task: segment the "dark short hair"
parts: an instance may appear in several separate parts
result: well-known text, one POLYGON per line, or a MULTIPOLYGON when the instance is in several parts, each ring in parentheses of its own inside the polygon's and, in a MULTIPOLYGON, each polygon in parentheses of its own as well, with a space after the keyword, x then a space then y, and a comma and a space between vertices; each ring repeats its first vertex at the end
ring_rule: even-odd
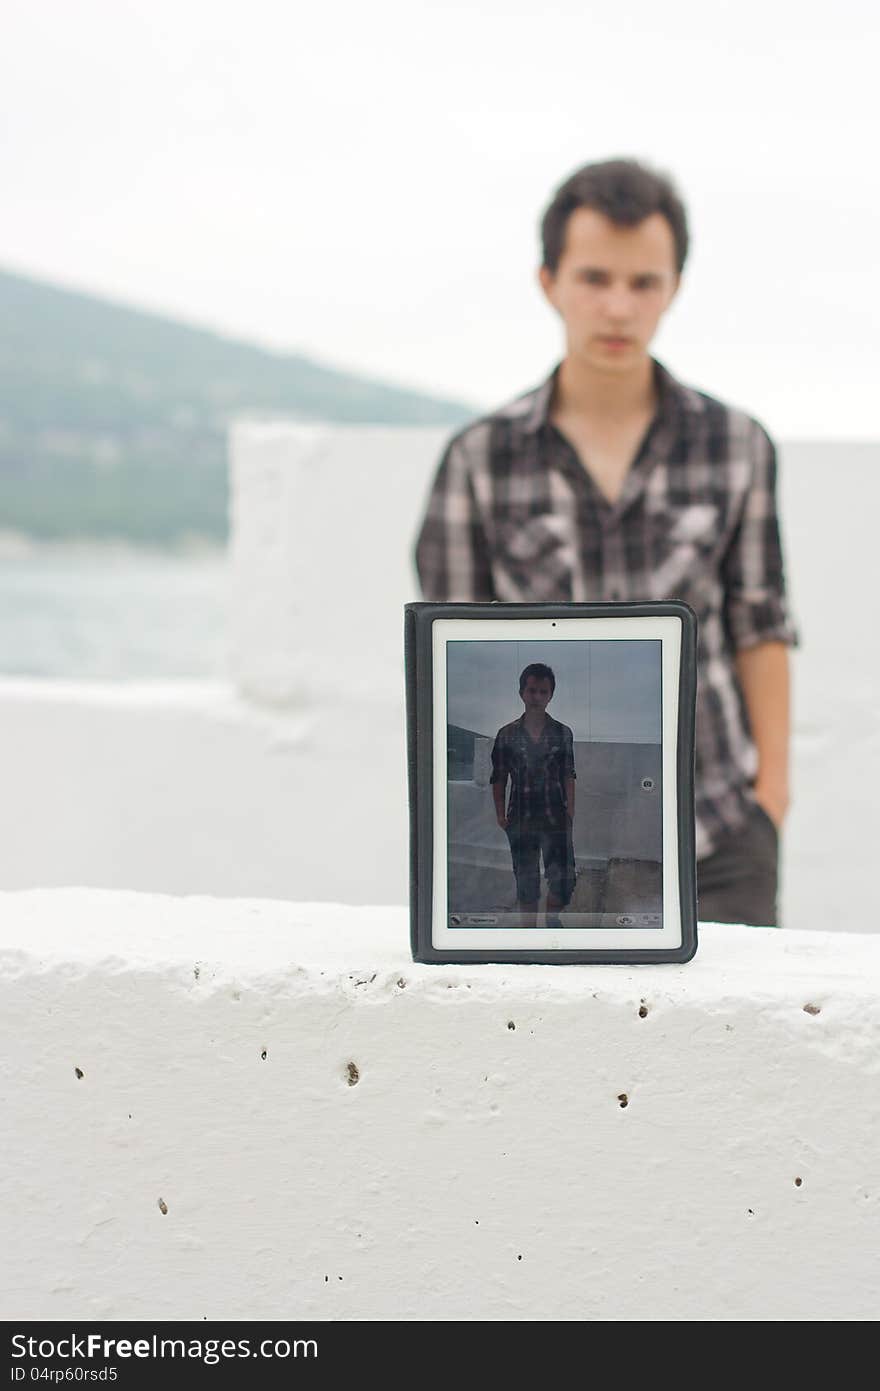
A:
POLYGON ((689 235, 685 207, 670 177, 633 159, 617 158, 584 166, 567 178, 556 191, 542 218, 541 229, 543 264, 554 275, 563 251, 567 222, 572 213, 580 208, 593 208, 620 226, 635 226, 651 215, 658 212, 666 218, 673 233, 677 270, 681 273, 688 253, 689 235))
POLYGON ((555 675, 550 667, 541 663, 534 663, 527 666, 522 672, 519 679, 519 694, 521 695, 530 676, 542 680, 549 680, 551 687, 551 698, 555 690, 555 675))

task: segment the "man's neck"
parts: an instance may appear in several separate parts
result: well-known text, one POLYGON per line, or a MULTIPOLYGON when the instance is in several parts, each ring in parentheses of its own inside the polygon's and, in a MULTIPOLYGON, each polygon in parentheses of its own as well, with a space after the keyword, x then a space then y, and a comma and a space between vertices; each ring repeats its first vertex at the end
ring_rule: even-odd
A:
POLYGON ((537 713, 528 712, 524 712, 523 721, 526 726, 531 729, 538 729, 542 727, 547 719, 549 718, 546 711, 536 712, 537 713))
POLYGON ((647 354, 627 372, 603 371, 570 354, 563 360, 559 369, 554 389, 551 411, 561 417, 579 417, 606 424, 622 423, 655 412, 657 401, 653 359, 647 354))

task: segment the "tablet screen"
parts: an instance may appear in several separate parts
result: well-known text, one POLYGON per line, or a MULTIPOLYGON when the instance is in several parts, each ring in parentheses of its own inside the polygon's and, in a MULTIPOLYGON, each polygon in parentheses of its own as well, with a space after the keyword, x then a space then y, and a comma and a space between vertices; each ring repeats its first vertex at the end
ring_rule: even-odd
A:
POLYGON ((486 947, 502 933, 506 943, 564 949, 620 942, 622 930, 632 948, 680 941, 675 772, 680 625, 676 618, 561 619, 434 622, 434 768, 446 773, 434 780, 434 946, 486 947))

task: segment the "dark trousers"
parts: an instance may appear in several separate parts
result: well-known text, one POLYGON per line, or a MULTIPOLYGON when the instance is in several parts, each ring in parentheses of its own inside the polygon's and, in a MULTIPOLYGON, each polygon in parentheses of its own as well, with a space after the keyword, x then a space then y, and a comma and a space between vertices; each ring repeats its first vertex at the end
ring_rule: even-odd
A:
POLYGON ((711 854, 697 862, 698 920, 705 922, 724 922, 760 926, 778 926, 777 896, 779 836, 773 821, 758 804, 753 803, 743 828, 726 838, 711 854))
POLYGON ((569 903, 574 892, 576 876, 571 824, 566 818, 560 826, 549 826, 541 824, 512 822, 507 829, 517 890, 517 901, 522 904, 537 904, 540 894, 540 861, 542 857, 549 891, 563 907, 569 903))

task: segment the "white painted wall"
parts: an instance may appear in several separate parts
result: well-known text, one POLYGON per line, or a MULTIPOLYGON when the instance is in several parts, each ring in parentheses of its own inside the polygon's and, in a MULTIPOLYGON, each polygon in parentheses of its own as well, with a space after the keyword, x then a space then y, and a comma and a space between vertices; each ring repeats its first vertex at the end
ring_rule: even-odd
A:
POLYGON ((71 890, 0 894, 0 979, 6 1144, 0 1162, 4 1231, 0 1316, 6 1319, 330 1319, 873 1320, 880 1272, 880 1096, 875 1081, 880 1032, 880 940, 875 936, 720 927, 703 928, 698 956, 685 967, 421 967, 409 961, 406 910, 71 890))
POLYGON ((802 647, 793 656, 793 726, 792 807, 784 835, 786 912, 791 926, 839 926, 856 931, 875 931, 880 913, 880 878, 876 869, 879 826, 877 788, 880 763, 880 647, 875 598, 878 581, 877 515, 880 508, 880 445, 873 443, 806 442, 781 446, 780 499, 793 604, 802 634, 802 647))
MULTIPOLYGON (((443 436, 431 431, 241 425, 233 439, 233 686, 185 683, 118 686, 0 680, 0 888, 79 885, 276 898, 404 903, 407 894, 402 607, 418 595, 410 558, 412 542, 443 436)), ((804 644, 793 656, 794 726, 793 804, 783 840, 782 922, 789 927, 873 932, 877 916, 875 775, 880 736, 880 661, 873 611, 878 448, 874 445, 822 443, 783 446, 780 491, 793 605, 804 644)))
POLYGON ((372 902, 404 900, 408 894, 405 742, 402 701, 348 704, 330 699, 318 709, 282 712, 248 706, 229 686, 204 683, 152 683, 123 686, 9 680, 0 683, 0 838, 3 888, 83 885, 151 891, 372 902))

